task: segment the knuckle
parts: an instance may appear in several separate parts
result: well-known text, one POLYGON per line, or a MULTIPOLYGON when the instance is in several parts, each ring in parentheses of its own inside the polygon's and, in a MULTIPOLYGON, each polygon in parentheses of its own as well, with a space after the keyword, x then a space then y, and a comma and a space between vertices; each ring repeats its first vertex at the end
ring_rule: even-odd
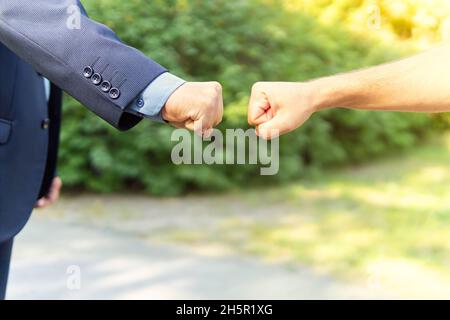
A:
POLYGON ((211 99, 216 99, 221 95, 222 91, 222 86, 220 83, 216 82, 209 82, 207 86, 205 88, 205 95, 209 97, 211 99))
POLYGON ((253 93, 260 91, 263 85, 263 82, 257 82, 253 84, 252 88, 252 92, 255 92, 253 93))
POLYGON ((211 83, 212 87, 215 92, 218 93, 222 92, 222 86, 219 82, 215 81, 214 81, 212 82, 211 83))

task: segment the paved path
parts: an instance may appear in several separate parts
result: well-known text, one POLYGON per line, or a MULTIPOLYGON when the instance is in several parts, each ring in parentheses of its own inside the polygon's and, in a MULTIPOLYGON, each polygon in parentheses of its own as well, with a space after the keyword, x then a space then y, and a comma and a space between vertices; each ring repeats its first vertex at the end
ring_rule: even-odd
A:
POLYGON ((264 263, 257 259, 232 255, 216 257, 204 255, 176 247, 149 243, 112 230, 87 227, 80 223, 68 222, 62 219, 34 216, 25 230, 17 239, 10 281, 9 299, 232 299, 288 299, 335 298, 339 299, 352 298, 374 298, 378 297, 364 288, 357 288, 339 284, 329 278, 318 276, 305 269, 289 269, 281 265, 264 263), (77 267, 81 272, 81 290, 69 290, 67 284, 77 284, 67 272, 71 270, 77 272, 77 267), (69 268, 76 265, 76 269, 69 268))

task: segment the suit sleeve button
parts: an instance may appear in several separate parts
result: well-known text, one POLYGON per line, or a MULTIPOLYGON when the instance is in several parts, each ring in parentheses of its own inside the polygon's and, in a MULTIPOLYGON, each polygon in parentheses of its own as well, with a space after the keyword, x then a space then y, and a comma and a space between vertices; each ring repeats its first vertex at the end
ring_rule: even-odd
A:
POLYGON ((94 85, 99 85, 102 81, 102 76, 98 73, 94 73, 92 76, 91 80, 94 85))
POLYGON ((109 95, 111 99, 118 99, 120 95, 120 90, 117 88, 113 88, 109 91, 109 95))
POLYGON ((101 85, 101 90, 106 93, 109 92, 112 86, 110 82, 108 81, 103 81, 101 85))
POLYGON ((137 107, 139 108, 143 108, 145 104, 144 100, 141 98, 139 98, 136 102, 137 107))
POLYGON ((91 78, 92 74, 93 76, 93 72, 94 72, 92 67, 90 66, 86 66, 84 69, 83 73, 84 77, 89 78, 91 78))

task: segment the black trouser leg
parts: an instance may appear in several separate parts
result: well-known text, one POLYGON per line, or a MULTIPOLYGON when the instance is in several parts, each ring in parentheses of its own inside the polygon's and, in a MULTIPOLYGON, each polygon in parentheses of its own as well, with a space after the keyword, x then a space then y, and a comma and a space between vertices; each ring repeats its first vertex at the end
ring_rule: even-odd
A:
POLYGON ((4 300, 5 299, 7 283, 9 271, 10 261, 12 249, 13 241, 13 239, 3 242, 0 243, 0 300, 4 300))

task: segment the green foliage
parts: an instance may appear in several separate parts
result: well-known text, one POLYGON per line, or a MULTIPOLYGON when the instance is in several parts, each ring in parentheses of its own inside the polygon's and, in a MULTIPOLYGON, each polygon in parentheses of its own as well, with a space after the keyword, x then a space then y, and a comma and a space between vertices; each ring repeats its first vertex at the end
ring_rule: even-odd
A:
MULTIPOLYGON (((116 1, 106 0, 83 1, 91 17, 111 27, 127 43, 138 48, 176 74, 188 80, 217 80, 223 83, 226 109, 224 122, 219 128, 246 128, 246 104, 251 86, 255 81, 268 80, 299 81, 378 63, 395 58, 398 54, 335 26, 325 26, 312 17, 302 13, 285 11, 275 2, 259 0, 238 1, 162 0, 147 1, 143 0, 116 1)), ((352 161, 363 161, 390 151, 411 146, 424 136, 431 121, 425 116, 381 112, 327 111, 316 115, 301 129, 281 139, 280 173, 273 177, 259 177, 259 168, 255 166, 174 166, 169 158, 174 142, 170 141, 171 127, 145 121, 129 132, 119 133, 68 97, 64 114, 60 171, 67 186, 105 192, 134 189, 144 189, 151 194, 172 195, 194 190, 220 190, 243 184, 283 182, 303 176, 317 168, 352 161)))

